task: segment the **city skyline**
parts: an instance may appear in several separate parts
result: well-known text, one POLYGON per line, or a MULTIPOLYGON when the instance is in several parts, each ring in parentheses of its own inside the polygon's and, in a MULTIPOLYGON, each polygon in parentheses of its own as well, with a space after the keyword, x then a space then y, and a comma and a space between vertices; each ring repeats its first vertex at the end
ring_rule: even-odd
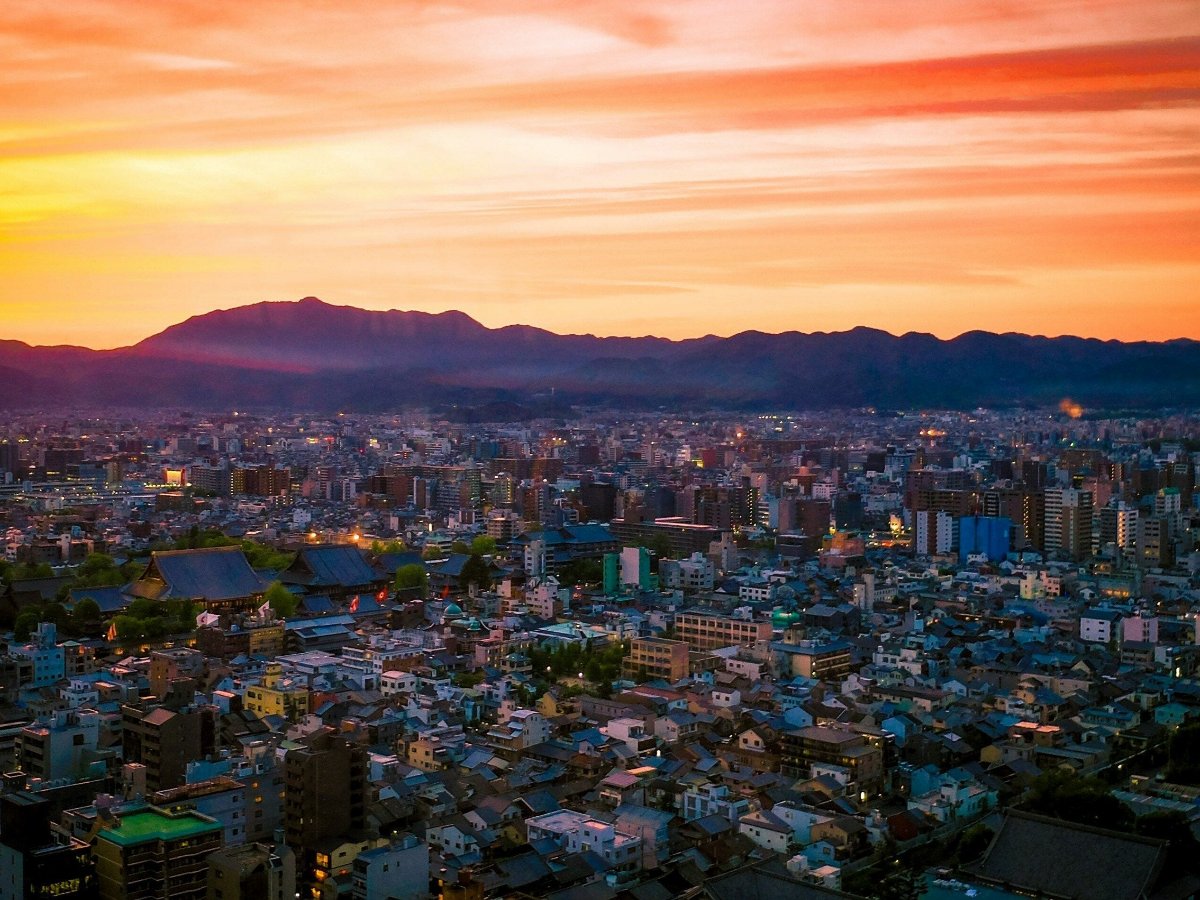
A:
POLYGON ((746 331, 844 331, 857 326, 951 337, 971 330, 1143 340, 1200 337, 1200 191, 1196 107, 1200 98, 1200 39, 1192 3, 905 4, 861 8, 836 3, 576 3, 509 0, 480 10, 409 3, 384 10, 359 2, 324 10, 293 3, 148 5, 113 0, 0 10, 0 44, 10 61, 10 88, 0 106, 0 148, 8 186, 0 197, 1 339, 107 348, 130 345, 194 314, 309 295, 365 309, 460 310, 489 327, 529 323, 560 333, 685 337, 746 331))

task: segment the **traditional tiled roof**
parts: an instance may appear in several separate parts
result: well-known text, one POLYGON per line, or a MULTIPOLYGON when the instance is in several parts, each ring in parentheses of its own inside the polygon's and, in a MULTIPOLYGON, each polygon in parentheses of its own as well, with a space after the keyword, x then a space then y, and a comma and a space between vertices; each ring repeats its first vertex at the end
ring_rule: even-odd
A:
POLYGON ((974 867, 973 874, 988 881, 1009 885, 1024 892, 1066 897, 1086 897, 1090 900, 1135 900, 1150 895, 1166 856, 1166 845, 1163 841, 1084 826, 1018 811, 1010 811, 982 861, 974 867))
POLYGON ((370 584, 380 578, 359 549, 352 545, 325 545, 301 548, 295 559, 281 577, 282 581, 313 586, 331 586, 352 587, 370 584))
POLYGON ((216 601, 244 599, 263 592, 266 586, 250 565, 243 551, 238 547, 210 548, 154 552, 146 572, 130 587, 134 596, 152 599, 178 599, 216 601))

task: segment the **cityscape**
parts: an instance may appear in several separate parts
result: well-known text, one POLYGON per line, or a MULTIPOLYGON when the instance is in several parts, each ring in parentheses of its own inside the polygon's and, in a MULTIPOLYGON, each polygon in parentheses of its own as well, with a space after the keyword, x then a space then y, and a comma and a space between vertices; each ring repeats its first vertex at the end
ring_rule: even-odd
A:
POLYGON ((1194 0, 845 3, 826 0, 491 0, 487 3, 61 1, 0 7, 7 85, 0 111, 0 900, 1186 900, 1200 896, 1200 23, 1194 0))
POLYGON ((885 896, 1025 896, 1185 896, 1196 887, 1193 835, 1200 819, 1200 523, 1196 413, 1112 417, 1063 409, 884 412, 872 409, 682 418, 607 408, 553 420, 468 424, 417 411, 387 416, 169 410, 88 415, 15 412, 0 437, 4 539, 0 625, 9 632, 1 662, 4 896, 175 897, 727 897, 765 889, 789 897, 885 896))

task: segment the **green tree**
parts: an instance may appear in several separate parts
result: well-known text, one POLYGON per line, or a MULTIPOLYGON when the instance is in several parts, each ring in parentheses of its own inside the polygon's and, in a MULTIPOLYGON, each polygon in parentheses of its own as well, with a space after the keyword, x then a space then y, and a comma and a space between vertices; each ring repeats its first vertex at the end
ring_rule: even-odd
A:
POLYGON ((568 562, 561 567, 558 574, 558 579, 561 584, 569 586, 596 584, 603 580, 603 566, 600 560, 587 558, 582 558, 568 562))
POLYGON ((417 590, 421 597, 427 596, 429 584, 428 574, 422 565, 414 563, 398 567, 394 582, 395 589, 399 592, 417 590))
POLYGON ((466 590, 472 585, 484 590, 489 589, 492 585, 492 580, 490 568, 482 556, 473 553, 463 565, 459 579, 461 589, 466 590))
POLYGON ((74 634, 81 635, 91 632, 95 632, 100 626, 101 612, 99 605, 88 596, 76 603, 70 615, 70 629, 74 634))
POLYGON ((919 900, 924 891, 924 876, 918 869, 905 867, 881 879, 872 895, 875 900, 919 900))
POLYGON ((19 564, 13 567, 10 571, 10 581, 40 578, 48 578, 53 577, 53 569, 47 562, 34 564, 26 563, 19 564))
POLYGON ((77 576, 88 576, 94 574, 108 571, 116 568, 114 560, 107 554, 99 552, 95 552, 88 555, 78 568, 77 572, 77 576))
POLYGON ((1118 830, 1129 830, 1134 825, 1134 815, 1128 807, 1109 793, 1109 786, 1095 777, 1080 777, 1073 773, 1059 770, 1042 773, 1032 784, 1025 806, 1031 811, 1081 824, 1118 830))
POLYGON ((41 610, 40 620, 44 622, 51 622, 55 624, 58 629, 63 630, 69 625, 71 619, 70 614, 66 609, 62 603, 55 601, 44 605, 41 610))
POLYGON ((249 540, 242 540, 241 546, 251 566, 256 569, 267 569, 280 572, 290 566, 296 554, 278 550, 272 547, 249 540))
POLYGON ((471 547, 465 542, 461 540, 454 540, 451 546, 451 553, 458 554, 467 555, 472 552, 471 547))
POLYGON ((1176 810, 1163 810, 1146 814, 1136 819, 1136 832, 1143 836, 1166 840, 1186 846, 1193 850, 1197 849, 1197 842, 1193 835, 1190 822, 1186 813, 1176 810))
POLYGON ((140 597, 132 601, 126 609, 125 615, 139 619, 145 619, 168 614, 168 610, 162 602, 140 597))
POLYGON ((378 556, 385 554, 405 552, 408 549, 402 541, 393 539, 386 541, 373 540, 371 544, 370 549, 371 555, 378 556))
POLYGON ((275 581, 268 588, 264 595, 264 600, 276 616, 285 619, 294 616, 299 603, 299 598, 285 587, 281 582, 275 581))
POLYGON ((494 538, 485 535, 475 536, 468 551, 473 554, 484 556, 494 554, 498 545, 494 538))
POLYGON ((977 859, 985 852, 994 836, 993 830, 980 822, 962 832, 957 843, 956 854, 960 863, 967 864, 977 859))
POLYGON ((132 615, 123 614, 115 617, 114 622, 118 639, 124 642, 139 641, 145 638, 145 625, 142 619, 132 615))
POLYGON ((1200 721, 1192 721, 1179 726, 1170 737, 1168 744, 1168 763, 1164 774, 1167 781, 1190 785, 1200 785, 1200 721))
POLYGON ((27 641, 40 621, 40 609, 24 609, 16 617, 14 625, 14 638, 19 642, 23 642, 27 641))
POLYGON ((170 620, 163 617, 153 617, 148 619, 140 620, 141 627, 143 635, 148 639, 155 639, 163 637, 171 633, 170 620))

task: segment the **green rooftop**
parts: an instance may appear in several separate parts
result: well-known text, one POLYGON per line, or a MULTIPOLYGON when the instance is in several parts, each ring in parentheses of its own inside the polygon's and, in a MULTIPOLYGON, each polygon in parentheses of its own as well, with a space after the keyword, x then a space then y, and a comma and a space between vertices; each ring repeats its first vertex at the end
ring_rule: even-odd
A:
POLYGON ((190 810, 176 813, 152 808, 120 817, 119 827, 110 826, 100 830, 99 837, 122 846, 132 846, 153 841, 171 841, 223 831, 222 825, 217 821, 190 810))

